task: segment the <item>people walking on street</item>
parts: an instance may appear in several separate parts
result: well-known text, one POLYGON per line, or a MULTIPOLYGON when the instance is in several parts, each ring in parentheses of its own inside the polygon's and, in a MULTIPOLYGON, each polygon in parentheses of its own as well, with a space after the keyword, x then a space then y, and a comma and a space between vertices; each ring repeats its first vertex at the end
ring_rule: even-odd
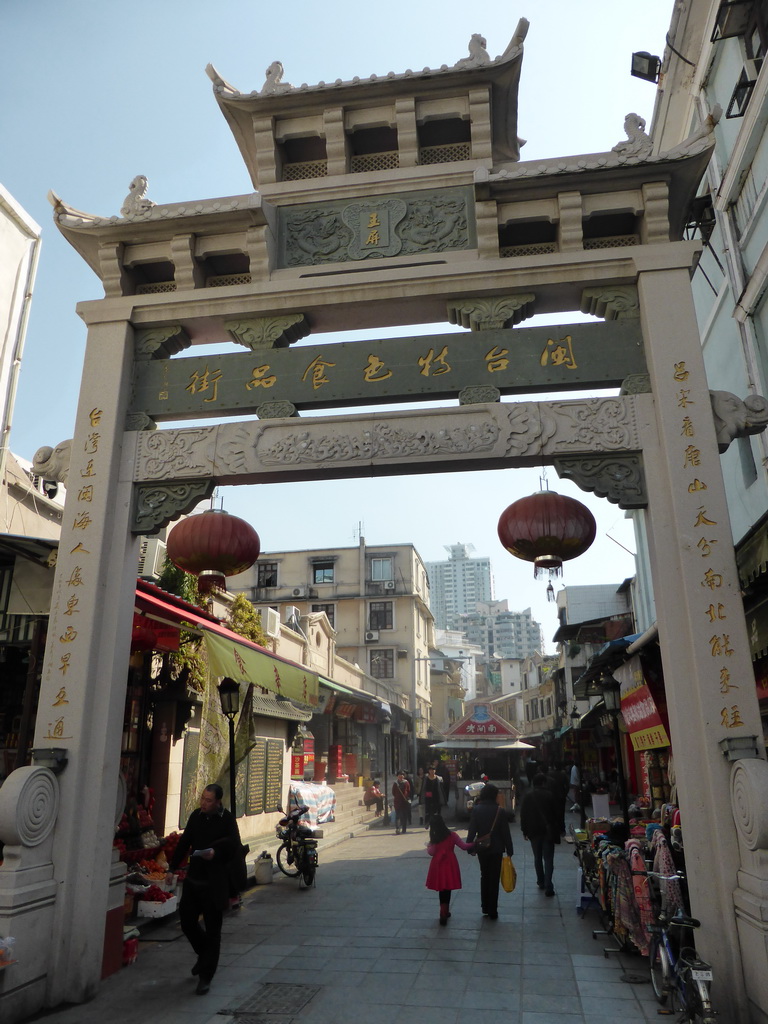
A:
POLYGON ((571 812, 580 811, 582 798, 581 793, 581 785, 580 772, 577 764, 575 763, 571 766, 569 778, 569 797, 572 801, 571 812))
POLYGON ((449 830, 440 814, 434 814, 431 820, 429 842, 426 849, 431 859, 425 884, 428 889, 439 892, 439 924, 445 926, 450 915, 450 902, 452 890, 462 889, 461 872, 454 850, 456 846, 468 852, 473 850, 473 845, 462 840, 455 831, 449 830))
POLYGON ((424 822, 423 815, 423 805, 422 796, 425 773, 423 767, 419 767, 417 770, 413 780, 413 795, 419 807, 419 825, 423 826, 424 822))
POLYGON ((543 774, 537 774, 533 780, 533 787, 524 797, 521 808, 520 823, 524 838, 530 841, 533 854, 538 888, 543 889, 546 897, 553 897, 555 893, 553 885, 553 873, 555 845, 560 843, 560 810, 543 774))
POLYGON ((549 769, 547 776, 547 785, 552 793, 559 816, 559 833, 562 837, 566 834, 565 817, 569 788, 569 775, 562 763, 549 769))
POLYGON ((392 792, 396 826, 395 834, 406 833, 408 824, 410 824, 411 810, 411 788, 404 772, 400 770, 392 787, 392 792))
POLYGON ((230 811, 222 807, 223 790, 216 783, 203 789, 199 808, 193 811, 169 863, 168 881, 189 853, 189 866, 183 883, 179 914, 181 928, 198 958, 191 973, 198 977, 197 994, 205 994, 217 969, 220 951, 223 914, 229 903, 229 879, 228 866, 242 846, 236 820, 230 811), (202 915, 204 928, 199 924, 202 915))
POLYGON ((442 783, 436 773, 434 765, 430 765, 423 781, 420 802, 423 809, 423 820, 425 829, 429 827, 431 816, 439 813, 445 802, 442 790, 442 783))
POLYGON ((451 778, 450 770, 447 764, 441 761, 436 763, 436 773, 441 780, 442 784, 442 793, 445 805, 447 806, 450 800, 451 778))
POLYGON ((505 852, 511 857, 514 851, 508 820, 503 807, 498 803, 499 789, 492 784, 486 784, 480 792, 471 812, 467 837, 467 842, 471 843, 477 838, 481 844, 476 849, 481 875, 481 909, 483 914, 494 920, 498 918, 498 896, 502 858, 505 852), (488 836, 487 846, 484 844, 488 836))

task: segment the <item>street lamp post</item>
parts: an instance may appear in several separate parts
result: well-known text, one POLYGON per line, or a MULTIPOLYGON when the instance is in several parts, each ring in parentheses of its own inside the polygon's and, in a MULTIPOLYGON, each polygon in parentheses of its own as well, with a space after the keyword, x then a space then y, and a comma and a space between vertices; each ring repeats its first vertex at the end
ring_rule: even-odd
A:
POLYGON ((218 687, 223 715, 227 717, 229 725, 229 764, 230 786, 230 810, 233 816, 236 817, 236 791, 235 768, 235 731, 234 720, 239 708, 239 684, 228 677, 224 677, 218 687))
POLYGON ((613 736, 619 791, 619 799, 625 824, 629 826, 629 815, 626 785, 621 747, 620 732, 617 720, 621 710, 621 683, 611 676, 604 676, 601 680, 601 686, 606 708, 613 720, 613 736))
POLYGON ((389 755, 388 751, 389 739, 391 732, 391 716, 385 713, 380 723, 381 731, 384 741, 384 811, 382 827, 386 827, 389 820, 389 804, 388 797, 389 793, 388 780, 388 759, 389 755))

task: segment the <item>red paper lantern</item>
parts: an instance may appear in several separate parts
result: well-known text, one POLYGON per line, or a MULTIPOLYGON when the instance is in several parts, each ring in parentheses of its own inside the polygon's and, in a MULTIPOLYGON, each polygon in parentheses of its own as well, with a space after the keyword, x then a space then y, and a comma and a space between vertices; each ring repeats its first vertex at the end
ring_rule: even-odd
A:
POLYGON ((215 587, 225 588, 225 577, 239 574, 252 566, 258 558, 260 551, 260 542, 258 534, 246 521, 221 510, 209 510, 201 514, 191 516, 178 524, 169 532, 167 540, 167 553, 172 562, 185 571, 197 576, 200 592, 205 593, 215 587))
POLYGON ((549 491, 541 491, 508 505, 499 519, 498 534, 502 545, 514 556, 534 563, 534 578, 547 570, 551 576, 560 574, 563 562, 582 555, 593 543, 596 533, 596 522, 588 508, 574 499, 549 491))

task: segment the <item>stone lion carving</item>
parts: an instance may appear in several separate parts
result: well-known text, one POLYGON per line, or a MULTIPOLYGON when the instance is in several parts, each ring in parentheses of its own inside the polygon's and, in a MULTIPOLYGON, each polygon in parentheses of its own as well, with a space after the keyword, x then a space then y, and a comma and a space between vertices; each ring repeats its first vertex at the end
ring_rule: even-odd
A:
POLYGON ((155 206, 154 202, 145 198, 148 187, 148 179, 143 175, 137 175, 131 182, 129 186, 129 192, 125 199, 120 211, 122 216, 129 217, 146 212, 155 206))
POLYGON ((32 465, 34 473, 46 480, 51 480, 66 484, 70 465, 72 438, 58 444, 55 448, 44 446, 38 449, 33 458, 32 465))
POLYGON ((652 147, 652 141, 645 131, 646 120, 636 113, 627 113, 624 122, 624 129, 627 136, 627 140, 622 141, 613 147, 611 151, 620 154, 645 156, 650 154, 652 147))
POLYGON ((469 57, 463 58, 454 65, 455 68, 460 68, 481 66, 490 63, 491 59, 486 49, 487 43, 486 39, 479 33, 474 33, 471 37, 468 45, 469 57))
POLYGON ((725 391, 717 391, 711 390, 710 395, 719 453, 725 452, 736 437, 744 437, 763 432, 768 424, 768 400, 761 395, 751 395, 742 401, 735 394, 725 391))
POLYGON ((285 92, 294 89, 290 83, 282 81, 284 73, 284 69, 281 61, 273 61, 266 70, 266 80, 260 92, 263 95, 267 95, 285 92))

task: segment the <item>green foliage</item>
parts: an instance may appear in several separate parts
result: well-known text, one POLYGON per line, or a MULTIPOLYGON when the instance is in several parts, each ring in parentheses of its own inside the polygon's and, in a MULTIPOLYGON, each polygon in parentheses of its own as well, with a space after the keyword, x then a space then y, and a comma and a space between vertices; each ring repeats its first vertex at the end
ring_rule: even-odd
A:
POLYGON ((203 603, 198 590, 197 577, 183 570, 177 566, 166 556, 164 561, 163 568, 158 580, 158 585, 167 592, 181 598, 191 604, 202 607, 203 603))
POLYGON ((266 646, 269 639, 263 629, 260 613, 257 612, 253 605, 243 594, 239 594, 234 600, 230 608, 227 623, 230 629, 247 639, 261 646, 266 646))

